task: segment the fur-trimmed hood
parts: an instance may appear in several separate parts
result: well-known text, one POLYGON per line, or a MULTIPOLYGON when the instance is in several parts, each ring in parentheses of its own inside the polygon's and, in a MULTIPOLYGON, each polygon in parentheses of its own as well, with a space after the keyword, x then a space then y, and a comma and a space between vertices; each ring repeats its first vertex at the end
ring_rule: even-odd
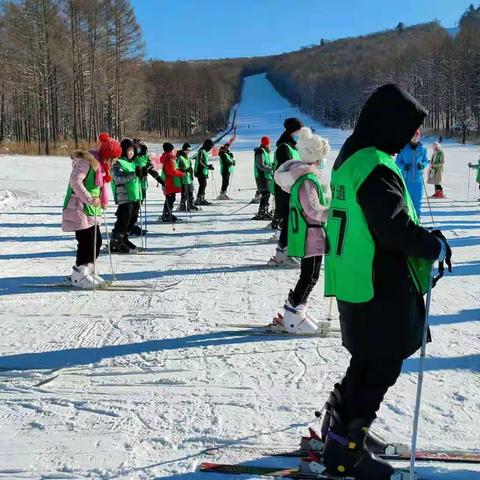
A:
POLYGON ((290 193, 294 184, 300 177, 309 173, 312 173, 320 179, 321 178, 320 171, 316 165, 311 164, 296 160, 289 160, 280 166, 275 173, 274 177, 276 182, 285 192, 290 193))

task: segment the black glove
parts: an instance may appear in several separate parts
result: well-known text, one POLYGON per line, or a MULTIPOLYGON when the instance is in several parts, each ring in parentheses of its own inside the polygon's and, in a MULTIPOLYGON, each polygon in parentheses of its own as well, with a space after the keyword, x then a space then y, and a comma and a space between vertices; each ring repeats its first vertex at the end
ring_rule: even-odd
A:
POLYGON ((449 272, 452 272, 452 265, 451 261, 452 255, 452 251, 450 247, 446 238, 441 231, 437 229, 438 230, 432 230, 432 235, 441 240, 445 244, 446 248, 446 255, 444 261, 439 261, 439 275, 434 278, 432 286, 435 286, 438 281, 444 274, 444 262, 447 266, 449 272))
POLYGON ((135 175, 138 177, 142 177, 142 167, 140 166, 136 166, 135 169, 135 175))
POLYGON ((214 170, 214 166, 213 165, 209 165, 208 168, 208 169, 213 171, 214 170))

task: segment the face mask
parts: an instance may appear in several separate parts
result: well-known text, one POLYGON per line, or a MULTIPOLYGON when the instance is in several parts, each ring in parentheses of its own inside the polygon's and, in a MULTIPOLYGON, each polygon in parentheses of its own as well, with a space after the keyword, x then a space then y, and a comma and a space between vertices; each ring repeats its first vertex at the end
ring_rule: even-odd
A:
POLYGON ((136 147, 136 153, 139 154, 141 153, 141 147, 136 147))
POLYGON ((297 141, 298 143, 298 138, 299 138, 298 134, 294 134, 292 137, 296 143, 297 141))

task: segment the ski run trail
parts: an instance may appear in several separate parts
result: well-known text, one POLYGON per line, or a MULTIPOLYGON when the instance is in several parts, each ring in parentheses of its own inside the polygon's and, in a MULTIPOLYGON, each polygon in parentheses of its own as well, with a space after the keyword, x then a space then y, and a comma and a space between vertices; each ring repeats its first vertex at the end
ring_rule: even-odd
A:
MULTIPOLYGON (((325 128, 294 109, 275 91, 263 74, 247 78, 238 112, 238 139, 232 148, 237 161, 230 192, 233 201, 219 201, 190 216, 179 212, 181 225, 153 224, 162 211, 163 195, 152 179, 148 195, 148 255, 113 256, 119 284, 140 285, 144 290, 88 292, 49 287, 44 284, 57 284, 71 271, 76 244, 73 234, 61 232, 61 208, 70 172, 69 157, 0 156, 0 321, 0 478, 57 479, 225 479, 231 476, 196 472, 201 461, 281 466, 296 466, 296 458, 267 457, 271 453, 296 448, 308 425, 315 425, 313 412, 322 406, 333 384, 340 379, 350 359, 339 338, 304 338, 276 335, 256 335, 238 324, 261 326, 270 323, 298 278, 298 270, 267 268, 266 263, 276 248, 265 222, 251 221, 258 205, 245 206, 254 194, 253 149, 265 133, 277 141, 285 117, 298 116, 332 142, 329 166, 349 132, 325 128)), ((470 198, 467 202, 468 162, 477 162, 480 148, 446 143, 445 200, 431 200, 435 225, 444 231, 454 250, 454 270, 434 289, 431 320, 433 340, 428 346, 418 448, 480 449, 480 220, 478 188, 471 173, 470 198)), ((374 430, 390 441, 410 443, 419 358, 407 359, 398 383, 388 392, 374 430)), ((430 480, 480 480, 480 465, 417 464, 419 475, 430 480)), ((309 302, 312 316, 325 317, 328 309, 321 278, 309 302)), ((221 181, 217 162, 207 190, 207 199, 216 198, 221 181)), ((111 279, 107 254, 99 257, 98 270, 111 279)), ((424 225, 433 225, 425 201, 423 213, 424 225)), ((106 214, 111 228, 115 210, 113 203, 106 214)), ((150 153, 160 152, 160 144, 151 144, 150 153)), ((424 141, 431 155, 431 141, 424 141)))

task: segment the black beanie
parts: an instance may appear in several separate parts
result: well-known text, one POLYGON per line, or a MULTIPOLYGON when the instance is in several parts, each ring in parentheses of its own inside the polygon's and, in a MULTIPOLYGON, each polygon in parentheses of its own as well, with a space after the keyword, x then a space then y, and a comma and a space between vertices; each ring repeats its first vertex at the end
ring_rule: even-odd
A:
POLYGON ((191 150, 191 145, 188 143, 184 143, 182 147, 183 152, 184 151, 191 150))
POLYGON ((287 133, 291 134, 299 130, 304 126, 302 122, 299 119, 295 118, 287 118, 284 122, 284 127, 287 133))
POLYGON ((214 144, 212 140, 210 139, 208 139, 204 141, 202 148, 207 149, 205 150, 209 151, 213 148, 214 144))
POLYGON ((174 149, 174 145, 173 145, 170 143, 167 142, 163 144, 163 148, 164 152, 169 153, 171 153, 174 149))

